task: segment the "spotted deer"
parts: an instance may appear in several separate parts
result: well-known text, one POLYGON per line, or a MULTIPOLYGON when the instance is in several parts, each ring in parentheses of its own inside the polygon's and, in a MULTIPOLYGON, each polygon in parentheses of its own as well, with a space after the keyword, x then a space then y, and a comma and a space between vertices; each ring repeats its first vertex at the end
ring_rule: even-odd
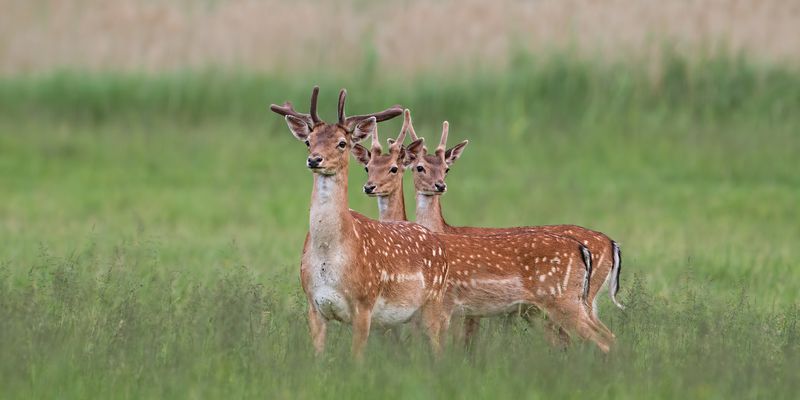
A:
MULTIPOLYGON (((447 189, 445 179, 451 167, 463 152, 469 141, 465 140, 447 150, 446 145, 449 129, 449 123, 444 121, 440 143, 433 154, 429 154, 417 135, 412 125, 407 129, 413 141, 407 148, 405 156, 411 160, 409 167, 413 168, 413 178, 417 201, 416 221, 435 232, 442 232, 458 234, 479 235, 513 234, 523 232, 538 234, 542 233, 568 237, 580 242, 588 248, 592 254, 592 273, 590 277, 587 299, 594 323, 602 329, 606 335, 613 338, 613 333, 598 319, 597 295, 602 286, 608 285, 610 298, 617 307, 624 309, 616 298, 619 287, 619 277, 621 269, 621 255, 620 246, 605 234, 574 225, 558 225, 503 228, 461 227, 450 226, 443 217, 441 208, 440 197, 447 189)), ((562 331, 559 336, 566 339, 562 331)))
POLYGON ((309 228, 303 248, 300 270, 302 286, 308 301, 307 317, 314 347, 318 354, 324 351, 327 321, 335 320, 351 324, 353 329, 352 352, 356 358, 361 358, 372 325, 386 327, 407 322, 418 315, 429 337, 434 353, 440 353, 440 335, 449 322, 449 311, 443 307, 448 269, 443 243, 420 225, 407 222, 378 222, 349 209, 347 196, 349 149, 377 129, 377 123, 398 116, 403 110, 396 106, 377 113, 345 117, 346 90, 339 93, 338 121, 332 124, 322 121, 317 114, 318 87, 313 88, 309 115, 297 112, 289 101, 280 106, 273 104, 270 110, 284 117, 292 134, 307 146, 308 152, 306 164, 313 174, 313 187, 310 207, 309 228))
MULTIPOLYGON (((505 314, 522 304, 534 305, 547 311, 556 325, 575 331, 581 336, 594 342, 602 351, 607 352, 613 339, 592 320, 585 303, 591 267, 590 253, 585 246, 572 239, 549 234, 522 232, 484 236, 456 234, 440 231, 437 237, 444 242, 450 273, 448 283, 448 297, 456 311, 467 316, 467 339, 477 327, 477 318, 505 314)), ((372 131, 372 146, 369 150, 360 145, 354 146, 352 151, 357 160, 366 166, 368 180, 364 187, 364 193, 378 198, 380 216, 381 220, 405 220, 402 184, 402 173, 412 162, 402 144, 407 133, 413 130, 409 111, 405 109, 403 127, 396 140, 390 139, 388 152, 384 153, 376 132, 372 131)), ((422 143, 423 139, 417 138, 409 147, 422 143)))

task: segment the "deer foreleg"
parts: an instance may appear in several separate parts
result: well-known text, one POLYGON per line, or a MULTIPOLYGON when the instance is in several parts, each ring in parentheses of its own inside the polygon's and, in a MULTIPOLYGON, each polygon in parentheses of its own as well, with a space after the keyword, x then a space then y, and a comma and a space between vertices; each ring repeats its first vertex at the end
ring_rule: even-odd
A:
POLYGON ((356 306, 353 315, 352 323, 353 333, 351 351, 354 358, 359 361, 363 359, 363 352, 369 337, 371 322, 371 312, 366 306, 356 306))
POLYGON ((311 301, 309 301, 308 314, 308 322, 311 336, 316 355, 320 355, 323 353, 325 345, 327 323, 311 301))

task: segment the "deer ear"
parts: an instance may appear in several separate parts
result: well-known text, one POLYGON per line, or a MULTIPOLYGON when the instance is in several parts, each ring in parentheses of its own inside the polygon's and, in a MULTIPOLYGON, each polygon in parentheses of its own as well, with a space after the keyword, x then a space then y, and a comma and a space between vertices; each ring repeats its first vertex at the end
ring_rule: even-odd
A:
POLYGON ((451 165, 455 163, 455 162, 460 156, 464 149, 468 145, 468 140, 464 140, 464 141, 447 150, 445 153, 445 160, 447 165, 451 165))
POLYGON ((311 131, 311 130, 308 124, 305 120, 291 115, 287 115, 285 119, 289 128, 292 133, 297 139, 301 141, 305 141, 308 137, 311 131))
POLYGON ((356 159, 362 164, 366 166, 368 163, 371 157, 370 151, 360 144, 356 144, 351 148, 351 152, 356 159))
POLYGON ((398 154, 397 159, 401 165, 406 166, 405 164, 405 160, 407 157, 407 153, 408 153, 404 147, 403 146, 399 146, 399 150, 398 154))
POLYGON ((396 139, 392 138, 387 138, 387 142, 389 146, 393 145, 396 141, 396 139))
POLYGON ((423 145, 424 139, 420 138, 407 145, 405 149, 402 160, 404 166, 406 167, 410 165, 420 157, 423 149, 423 145))
POLYGON ((353 143, 357 143, 367 137, 372 135, 377 128, 377 119, 373 116, 362 121, 357 124, 352 135, 352 139, 353 143))

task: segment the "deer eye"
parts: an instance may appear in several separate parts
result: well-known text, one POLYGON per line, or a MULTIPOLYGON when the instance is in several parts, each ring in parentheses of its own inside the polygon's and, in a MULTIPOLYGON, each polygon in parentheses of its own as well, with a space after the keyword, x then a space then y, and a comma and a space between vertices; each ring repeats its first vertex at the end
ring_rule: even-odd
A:
POLYGON ((422 166, 417 166, 416 170, 421 173, 424 173, 425 172, 425 168, 422 166))
POLYGON ((310 147, 310 143, 309 140, 305 140, 304 142, 307 147, 310 147))
POLYGON ((392 166, 390 170, 390 171, 392 174, 397 173, 398 169, 398 167, 394 166, 392 166))
POLYGON ((338 143, 338 147, 342 149, 346 147, 347 143, 345 141, 341 141, 338 143))

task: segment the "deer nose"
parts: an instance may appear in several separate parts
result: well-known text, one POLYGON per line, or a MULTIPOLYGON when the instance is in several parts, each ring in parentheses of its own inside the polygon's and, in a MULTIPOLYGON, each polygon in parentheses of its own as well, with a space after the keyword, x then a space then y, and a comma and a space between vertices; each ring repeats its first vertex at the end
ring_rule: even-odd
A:
POLYGON ((367 184, 364 185, 363 189, 366 194, 372 194, 376 187, 376 185, 367 183, 369 184, 367 184))
POLYGON ((445 192, 446 190, 446 184, 442 182, 438 182, 434 184, 435 187, 438 192, 445 192))
POLYGON ((321 163, 323 159, 321 156, 317 155, 312 155, 307 158, 307 166, 310 168, 318 168, 321 163))

